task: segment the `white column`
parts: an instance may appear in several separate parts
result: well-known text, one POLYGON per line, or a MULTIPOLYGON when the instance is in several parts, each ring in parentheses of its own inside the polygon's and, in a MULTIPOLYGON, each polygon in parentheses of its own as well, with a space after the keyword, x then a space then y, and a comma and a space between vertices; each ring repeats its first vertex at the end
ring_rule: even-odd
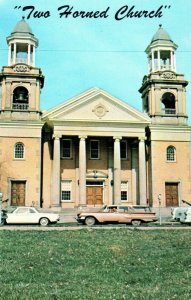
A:
POLYGON ((9 44, 8 55, 8 64, 10 67, 11 63, 11 52, 12 44, 9 44))
POLYGON ((146 205, 147 203, 146 186, 146 163, 145 146, 145 139, 143 138, 142 137, 139 141, 139 186, 140 204, 142 205, 146 205))
POLYGON ((151 53, 152 55, 152 72, 156 71, 153 69, 155 69, 154 58, 154 53, 153 49, 151 53))
POLYGON ((160 51, 159 49, 157 54, 158 56, 157 60, 159 61, 157 61, 158 67, 158 68, 156 69, 161 70, 161 66, 160 57, 160 51))
POLYGON ((33 58, 32 65, 35 66, 35 46, 33 46, 33 58))
POLYGON ((85 205, 87 204, 86 199, 86 140, 87 136, 79 136, 80 141, 79 142, 79 205, 85 205))
POLYGON ((176 72, 176 57, 175 52, 171 52, 172 60, 172 66, 173 64, 172 70, 176 72))
POLYGON ((151 71, 151 62, 149 54, 147 60, 148 58, 148 73, 152 72, 151 71))
POLYGON ((59 207, 60 205, 60 140, 61 136, 57 134, 54 134, 53 139, 54 137, 54 142, 53 159, 53 163, 52 182, 52 201, 51 206, 55 207, 59 207))
POLYGON ((138 199, 139 192, 138 179, 138 147, 137 143, 134 143, 132 146, 131 152, 132 156, 131 167, 132 165, 132 201, 134 205, 139 204, 138 199))
POLYGON ((31 46, 32 45, 28 44, 28 50, 27 63, 29 66, 31 64, 30 59, 31 50, 31 46))
POLYGON ((108 149, 108 196, 106 197, 109 197, 107 201, 108 204, 110 205, 114 204, 113 193, 113 185, 111 184, 113 181, 113 146, 109 146, 108 149))
POLYGON ((120 204, 121 200, 121 164, 120 147, 120 143, 121 137, 114 137, 114 200, 114 204, 120 204))
POLYGON ((16 43, 14 43, 14 48, 13 59, 13 63, 11 64, 15 64, 16 62, 16 43))

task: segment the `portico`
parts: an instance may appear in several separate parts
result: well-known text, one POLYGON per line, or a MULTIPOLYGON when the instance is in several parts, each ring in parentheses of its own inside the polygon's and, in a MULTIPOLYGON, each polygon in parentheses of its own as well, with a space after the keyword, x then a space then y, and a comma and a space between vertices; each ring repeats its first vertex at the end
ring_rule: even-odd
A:
MULTIPOLYGON (((146 204, 147 200, 146 177, 145 140, 145 128, 149 121, 140 113, 129 107, 105 92, 97 89, 91 90, 92 96, 92 102, 88 98, 88 104, 85 100, 84 106, 78 111, 78 102, 73 107, 71 115, 65 107, 59 108, 60 112, 55 110, 48 116, 53 125, 52 146, 53 144, 52 162, 52 166, 50 170, 50 179, 52 177, 50 207, 66 207, 108 204, 120 204, 121 202, 137 204, 146 204), (92 119, 71 120, 75 114, 82 118, 84 109, 89 110, 93 115, 92 119), (111 111, 114 104, 118 106, 115 115, 108 116, 111 111), (116 115, 121 114, 125 112, 124 119, 120 120, 116 119, 116 115), (131 120, 136 117, 136 122, 131 120)), ((87 97, 87 91, 82 98, 87 97)), ((46 190, 44 186, 44 195, 46 194, 46 190)), ((45 158, 43 163, 46 165, 45 158)))

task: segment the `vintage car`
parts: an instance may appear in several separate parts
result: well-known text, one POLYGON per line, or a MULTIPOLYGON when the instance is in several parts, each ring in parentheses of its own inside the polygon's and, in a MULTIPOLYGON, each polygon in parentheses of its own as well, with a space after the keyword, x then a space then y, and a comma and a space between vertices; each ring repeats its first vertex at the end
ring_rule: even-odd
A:
POLYGON ((44 213, 39 212, 36 208, 32 207, 17 207, 13 212, 9 213, 7 213, 6 224, 39 224, 42 226, 46 226, 50 223, 56 223, 58 222, 60 218, 58 214, 52 213, 44 213))
POLYGON ((185 209, 184 213, 181 217, 179 221, 182 223, 184 223, 191 224, 191 207, 189 207, 185 209))
POLYGON ((185 217, 185 213, 187 209, 187 207, 173 207, 175 208, 171 208, 171 218, 172 216, 171 220, 173 221, 177 221, 178 222, 185 217))
POLYGON ((80 223, 85 224, 89 226, 95 225, 97 223, 125 223, 129 224, 129 223, 135 226, 139 226, 141 223, 152 222, 157 220, 156 214, 153 212, 151 212, 150 208, 146 206, 126 206, 116 205, 112 205, 110 206, 105 206, 100 210, 96 212, 90 211, 78 212, 76 220, 80 223))
POLYGON ((189 207, 188 206, 186 207, 187 206, 172 207, 171 210, 172 221, 179 221, 184 220, 185 216, 185 213, 190 206, 191 206, 191 203, 185 200, 182 200, 183 203, 189 205, 189 207))

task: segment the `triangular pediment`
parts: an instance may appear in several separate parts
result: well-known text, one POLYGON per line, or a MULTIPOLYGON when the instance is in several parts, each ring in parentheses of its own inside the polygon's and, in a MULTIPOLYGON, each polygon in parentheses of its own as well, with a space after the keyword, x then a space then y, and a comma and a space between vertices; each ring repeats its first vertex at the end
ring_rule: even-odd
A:
POLYGON ((148 116, 144 114, 133 108, 124 102, 115 97, 108 93, 100 89, 96 88, 93 88, 67 101, 62 104, 44 112, 42 118, 46 120, 50 120, 54 122, 59 121, 94 121, 115 122, 140 123, 150 123, 148 116))

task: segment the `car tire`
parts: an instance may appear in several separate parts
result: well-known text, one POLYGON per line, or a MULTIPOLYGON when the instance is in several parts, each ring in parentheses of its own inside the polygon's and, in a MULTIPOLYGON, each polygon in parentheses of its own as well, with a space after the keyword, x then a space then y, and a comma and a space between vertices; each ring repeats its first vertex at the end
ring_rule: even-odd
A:
POLYGON ((50 223, 49 222, 48 218, 43 217, 43 219, 42 217, 39 221, 39 224, 42 226, 46 226, 50 223))
POLYGON ((132 220, 131 224, 134 226, 140 226, 141 224, 141 220, 132 220))
POLYGON ((91 226, 95 225, 96 221, 96 219, 95 218, 90 216, 91 217, 86 217, 85 222, 85 223, 87 226, 91 226))

